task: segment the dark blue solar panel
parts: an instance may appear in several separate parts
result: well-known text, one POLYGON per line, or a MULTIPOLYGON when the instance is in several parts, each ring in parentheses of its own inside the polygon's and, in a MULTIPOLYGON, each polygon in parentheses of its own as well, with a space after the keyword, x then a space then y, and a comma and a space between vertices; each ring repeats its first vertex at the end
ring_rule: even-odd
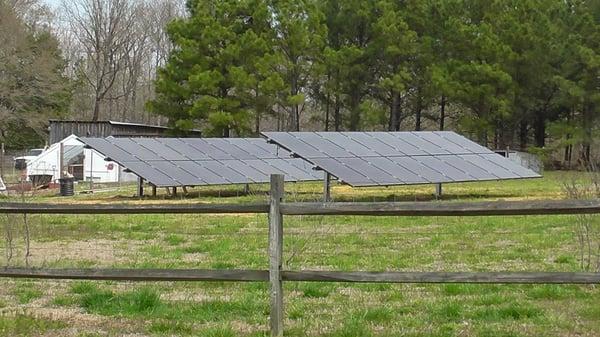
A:
POLYGON ((292 159, 289 152, 268 143, 263 139, 234 138, 230 139, 206 138, 208 139, 186 138, 111 138, 106 139, 92 138, 81 138, 85 143, 100 153, 108 157, 156 186, 166 187, 175 186, 187 186, 268 182, 272 173, 283 173, 287 181, 318 180, 322 177, 315 177, 311 165, 301 159, 292 159))
POLYGON ((488 149, 469 140, 453 132, 424 132, 268 132, 262 134, 272 142, 286 148, 300 157, 328 172, 343 182, 356 186, 428 183, 435 183, 539 177, 536 173, 494 153, 488 149))

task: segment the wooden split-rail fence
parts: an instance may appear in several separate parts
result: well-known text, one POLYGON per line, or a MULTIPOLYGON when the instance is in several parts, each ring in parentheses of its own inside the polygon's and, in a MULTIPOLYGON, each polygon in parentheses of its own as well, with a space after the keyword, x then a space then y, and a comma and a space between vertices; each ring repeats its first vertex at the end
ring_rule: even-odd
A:
POLYGON ((50 269, 28 268, 0 268, 0 277, 18 278, 134 281, 215 281, 270 282, 270 330, 272 336, 282 336, 284 315, 282 281, 352 282, 413 283, 477 283, 500 284, 600 284, 600 273, 586 272, 395 272, 282 270, 284 226, 283 215, 324 215, 399 216, 486 216, 596 214, 600 213, 600 200, 569 200, 468 202, 378 202, 284 203, 284 175, 271 175, 270 203, 244 204, 175 204, 153 205, 73 205, 10 203, 0 203, 0 213, 9 214, 212 214, 269 213, 269 270, 214 270, 192 269, 50 269))

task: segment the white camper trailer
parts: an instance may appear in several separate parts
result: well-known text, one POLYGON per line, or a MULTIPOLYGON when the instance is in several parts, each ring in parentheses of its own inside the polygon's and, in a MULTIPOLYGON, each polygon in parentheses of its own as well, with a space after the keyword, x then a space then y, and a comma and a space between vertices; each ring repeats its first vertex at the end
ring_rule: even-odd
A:
POLYGON ((63 171, 77 180, 84 181, 88 181, 92 178, 94 182, 103 183, 110 183, 136 181, 136 176, 130 173, 125 173, 121 167, 116 163, 109 161, 105 161, 105 157, 94 150, 84 148, 84 144, 77 139, 77 136, 71 135, 60 142, 53 144, 38 156, 30 161, 27 166, 27 176, 38 175, 52 175, 52 181, 57 181, 60 177, 60 166, 61 150, 62 148, 63 167, 63 171))

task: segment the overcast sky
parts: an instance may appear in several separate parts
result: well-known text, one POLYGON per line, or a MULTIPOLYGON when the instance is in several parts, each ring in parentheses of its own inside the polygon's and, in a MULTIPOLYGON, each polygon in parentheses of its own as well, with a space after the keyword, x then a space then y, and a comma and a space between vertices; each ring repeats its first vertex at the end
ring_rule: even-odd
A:
POLYGON ((45 2, 49 4, 54 7, 58 6, 60 4, 60 0, 42 0, 45 2))

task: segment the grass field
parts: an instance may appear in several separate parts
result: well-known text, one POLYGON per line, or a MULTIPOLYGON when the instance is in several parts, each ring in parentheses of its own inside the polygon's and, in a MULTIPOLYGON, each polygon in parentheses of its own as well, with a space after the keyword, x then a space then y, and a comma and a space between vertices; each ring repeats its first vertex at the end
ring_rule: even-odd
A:
MULTIPOLYGON (((286 336, 596 336, 600 335, 600 289, 596 286, 514 285, 416 285, 285 282, 286 336)), ((285 269, 431 271, 581 271, 573 216, 457 217, 426 217, 297 216, 284 218, 285 245, 284 252, 285 269)), ((266 283, 139 283, 4 280, 0 292, 0 336, 268 336, 268 289, 266 283)), ((54 215, 50 216, 28 216, 31 240, 30 267, 82 267, 267 269, 267 222, 265 215, 145 215, 71 216, 54 215)), ((450 200, 509 200, 563 198, 562 181, 579 177, 576 173, 548 172, 543 179, 534 180, 446 185, 444 198, 450 200)), ((243 195, 241 187, 193 189, 191 198, 168 198, 165 194, 143 200, 132 197, 135 187, 127 186, 114 190, 68 198, 53 197, 53 192, 39 192, 27 201, 63 203, 248 202, 265 200, 268 186, 253 186, 251 194, 243 195)), ((335 186, 332 192, 337 201, 407 201, 432 199, 433 186, 361 189, 335 186)), ((2 216, 4 235, 2 264, 12 266, 25 266, 23 216, 2 216), (12 234, 12 257, 8 260, 7 231, 12 234)), ((319 199, 321 184, 286 184, 287 200, 314 201, 319 199)))

